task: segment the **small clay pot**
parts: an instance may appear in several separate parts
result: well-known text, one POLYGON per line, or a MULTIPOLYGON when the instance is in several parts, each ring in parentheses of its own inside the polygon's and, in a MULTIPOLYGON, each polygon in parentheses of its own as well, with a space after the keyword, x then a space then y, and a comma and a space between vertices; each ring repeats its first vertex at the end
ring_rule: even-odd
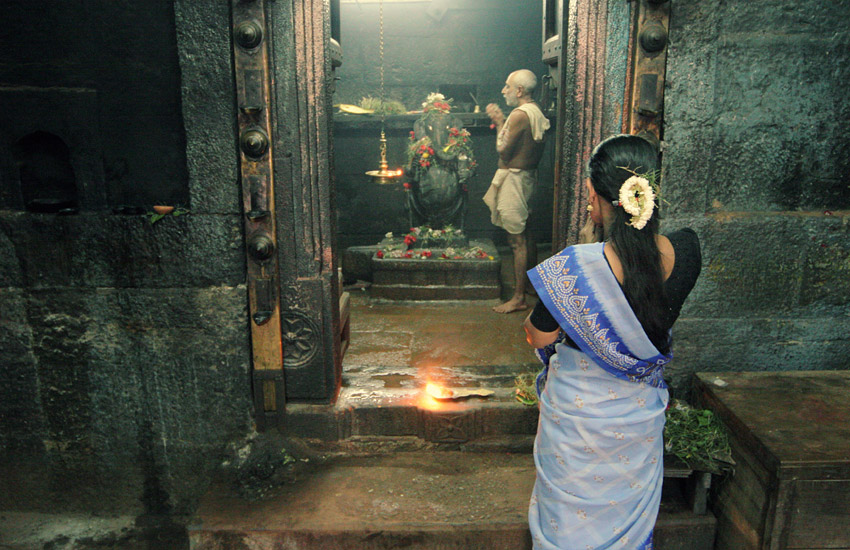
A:
POLYGON ((154 212, 158 214, 165 215, 172 213, 174 211, 174 207, 172 206, 155 205, 153 208, 154 212))

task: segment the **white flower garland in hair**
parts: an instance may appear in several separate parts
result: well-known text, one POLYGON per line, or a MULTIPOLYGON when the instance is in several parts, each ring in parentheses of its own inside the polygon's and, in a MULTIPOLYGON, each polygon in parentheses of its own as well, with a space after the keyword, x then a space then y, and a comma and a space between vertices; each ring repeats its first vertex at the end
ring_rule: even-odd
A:
POLYGON ((632 218, 626 223, 638 230, 643 229, 651 218, 655 207, 655 194, 648 179, 637 175, 633 175, 626 180, 622 185, 619 192, 619 203, 632 218))

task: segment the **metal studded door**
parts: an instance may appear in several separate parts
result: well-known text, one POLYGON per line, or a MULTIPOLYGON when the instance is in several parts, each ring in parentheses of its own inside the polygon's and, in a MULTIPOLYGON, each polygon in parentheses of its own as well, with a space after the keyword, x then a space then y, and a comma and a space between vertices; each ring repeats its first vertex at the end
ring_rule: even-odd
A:
POLYGON ((640 135, 659 145, 662 138, 663 96, 665 80, 670 7, 670 0, 637 0, 630 28, 629 68, 624 105, 623 122, 623 133, 640 135))
POLYGON ((339 346, 339 295, 332 243, 334 233, 330 94, 333 81, 330 48, 330 14, 324 0, 231 0, 235 81, 239 114, 240 152, 254 372, 255 405, 261 426, 282 423, 284 401, 330 402, 335 398, 341 376, 339 346))

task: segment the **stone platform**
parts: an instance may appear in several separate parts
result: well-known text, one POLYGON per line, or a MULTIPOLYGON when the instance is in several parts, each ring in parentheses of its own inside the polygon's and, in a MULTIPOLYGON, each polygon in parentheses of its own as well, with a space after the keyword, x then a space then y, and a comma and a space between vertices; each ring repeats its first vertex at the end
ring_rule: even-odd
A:
POLYGON ((345 274, 372 281, 371 297, 395 300, 483 300, 499 298, 501 289, 500 275, 501 265, 499 253, 491 240, 469 240, 469 247, 478 247, 486 253, 486 258, 440 258, 443 249, 432 249, 433 256, 429 258, 416 257, 422 250, 412 249, 413 258, 379 258, 376 254, 378 247, 353 247, 347 250, 344 256, 345 274))
MULTIPOLYGON (((224 486, 216 487, 204 498, 189 532, 192 550, 276 549, 305 550, 374 550, 396 548, 415 550, 459 550, 463 549, 520 550, 532 548, 526 519, 528 501, 535 478, 533 458, 528 454, 496 453, 414 452, 378 456, 342 457, 315 464, 295 483, 281 487, 264 501, 246 501, 224 486)), ((710 550, 714 536, 715 521, 712 515, 694 516, 672 484, 663 497, 661 513, 656 528, 656 550, 710 550)))

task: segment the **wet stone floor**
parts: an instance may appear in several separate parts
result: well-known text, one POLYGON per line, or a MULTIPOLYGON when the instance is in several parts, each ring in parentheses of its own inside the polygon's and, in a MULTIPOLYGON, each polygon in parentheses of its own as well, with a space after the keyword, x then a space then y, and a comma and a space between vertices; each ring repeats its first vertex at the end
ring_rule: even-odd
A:
MULTIPOLYGON (((530 309, 509 314, 498 314, 491 310, 499 300, 459 301, 395 301, 371 298, 368 288, 355 287, 347 289, 351 296, 351 341, 343 361, 343 386, 364 389, 420 389, 430 381, 448 387, 511 387, 516 374, 538 370, 539 364, 525 338, 522 324, 530 309)), ((529 307, 533 307, 536 298, 528 296, 529 307)))

